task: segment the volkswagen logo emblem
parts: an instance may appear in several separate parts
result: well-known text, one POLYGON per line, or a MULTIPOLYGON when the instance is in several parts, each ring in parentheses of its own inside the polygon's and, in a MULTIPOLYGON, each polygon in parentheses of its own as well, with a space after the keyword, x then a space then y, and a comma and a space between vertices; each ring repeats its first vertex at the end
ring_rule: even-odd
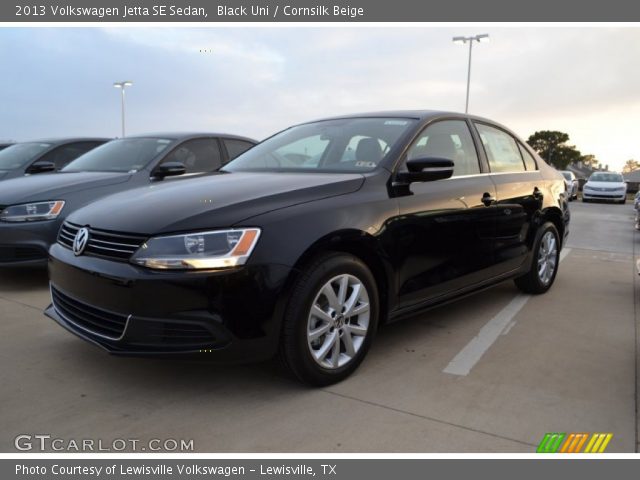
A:
POLYGON ((89 228, 83 227, 77 232, 73 242, 73 251, 76 256, 81 255, 84 251, 87 245, 89 238, 89 228))

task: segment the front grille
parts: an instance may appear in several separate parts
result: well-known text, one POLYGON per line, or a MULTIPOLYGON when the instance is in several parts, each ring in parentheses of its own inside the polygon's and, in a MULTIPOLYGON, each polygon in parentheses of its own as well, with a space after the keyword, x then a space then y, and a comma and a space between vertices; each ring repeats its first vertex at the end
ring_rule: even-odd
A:
MULTIPOLYGON (((89 228, 89 239, 83 255, 95 256, 124 261, 128 260, 146 240, 145 236, 89 228)), ((65 221, 60 230, 58 237, 58 243, 72 250, 74 240, 77 233, 82 227, 65 221)))
POLYGON ((57 312, 69 322, 91 333, 93 333, 113 339, 117 339, 121 337, 126 326, 128 316, 106 311, 86 304, 76 300, 64 294, 52 286, 51 293, 53 305, 57 312))

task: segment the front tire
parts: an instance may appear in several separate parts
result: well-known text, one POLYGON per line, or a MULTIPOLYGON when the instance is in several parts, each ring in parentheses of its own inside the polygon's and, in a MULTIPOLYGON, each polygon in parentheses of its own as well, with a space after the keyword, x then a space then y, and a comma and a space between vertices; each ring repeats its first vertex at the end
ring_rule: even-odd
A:
POLYGON ((558 231, 552 222, 546 222, 541 226, 536 235, 533 248, 533 261, 530 270, 524 275, 515 279, 515 283, 518 288, 525 293, 534 294, 542 294, 549 290, 554 282, 557 273, 559 262, 559 254, 560 244, 558 231))
POLYGON ((379 313, 379 300, 375 279, 366 265, 357 257, 344 253, 331 252, 319 256, 306 267, 295 283, 284 317, 280 351, 280 357, 287 369, 303 382, 316 386, 324 386, 338 382, 346 378, 356 370, 368 352, 377 328, 379 313))

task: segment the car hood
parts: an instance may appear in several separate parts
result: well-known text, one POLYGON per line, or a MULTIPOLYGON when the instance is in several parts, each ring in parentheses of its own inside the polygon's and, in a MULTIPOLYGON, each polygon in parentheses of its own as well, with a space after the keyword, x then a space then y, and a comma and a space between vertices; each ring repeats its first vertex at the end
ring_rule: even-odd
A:
POLYGON ((74 223, 108 230, 151 235, 183 231, 228 227, 261 214, 299 204, 353 192, 359 189, 365 178, 360 174, 284 173, 268 173, 234 172, 187 180, 167 181, 113 195, 89 205, 73 213, 68 219, 74 223))
POLYGON ((620 188, 625 187, 626 189, 626 185, 625 183, 615 182, 605 182, 589 181, 585 183, 585 187, 600 188, 605 188, 609 189, 614 188, 620 188))
POLYGON ((65 200, 66 195, 80 191, 103 186, 125 182, 132 176, 128 173, 94 172, 62 172, 60 173, 48 173, 16 178, 3 181, 0 187, 0 205, 9 205, 35 201, 58 200, 65 200))

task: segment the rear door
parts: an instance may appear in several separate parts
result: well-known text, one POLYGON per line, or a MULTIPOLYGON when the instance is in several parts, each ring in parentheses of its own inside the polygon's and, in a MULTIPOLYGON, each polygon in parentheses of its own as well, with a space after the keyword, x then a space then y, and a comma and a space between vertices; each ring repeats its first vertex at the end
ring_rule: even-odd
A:
POLYGON ((491 173, 490 177, 495 185, 497 193, 496 237, 495 253, 496 257, 495 274, 500 275, 514 270, 520 267, 526 259, 535 232, 531 223, 542 206, 543 178, 532 155, 528 151, 514 136, 496 126, 483 123, 475 122, 488 162, 491 173))

